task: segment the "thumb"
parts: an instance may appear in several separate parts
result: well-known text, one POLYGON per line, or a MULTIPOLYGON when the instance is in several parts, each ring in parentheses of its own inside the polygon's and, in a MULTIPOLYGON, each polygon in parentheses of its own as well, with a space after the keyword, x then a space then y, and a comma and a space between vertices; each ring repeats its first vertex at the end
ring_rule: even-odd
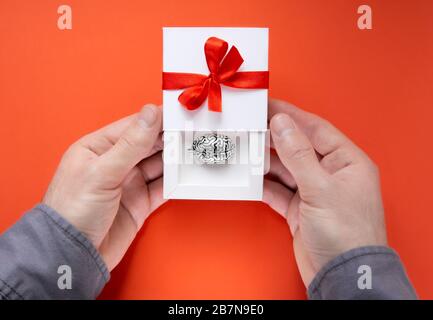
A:
POLYGON ((309 188, 313 188, 325 180, 326 173, 321 166, 312 145, 305 134, 297 128, 295 123, 287 114, 279 113, 274 116, 271 120, 270 125, 271 132, 275 148, 282 163, 291 173, 301 193, 309 188))
POLYGON ((115 145, 98 159, 98 165, 102 173, 107 176, 116 184, 120 184, 130 171, 136 165, 142 160, 149 155, 158 137, 161 127, 161 109, 154 105, 147 105, 141 110, 137 116, 119 138, 115 145))

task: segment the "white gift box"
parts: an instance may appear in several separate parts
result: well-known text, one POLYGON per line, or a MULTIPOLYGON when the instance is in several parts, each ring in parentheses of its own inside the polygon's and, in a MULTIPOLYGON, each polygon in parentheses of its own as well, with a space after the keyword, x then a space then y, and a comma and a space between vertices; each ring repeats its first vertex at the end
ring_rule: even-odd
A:
MULTIPOLYGON (((164 198, 169 199, 255 200, 262 200, 263 176, 268 146, 266 142, 268 89, 239 89, 221 85, 222 112, 213 112, 208 110, 207 99, 199 109, 191 111, 180 104, 178 97, 185 89, 163 90, 164 170, 164 198), (194 138, 210 132, 215 132, 229 136, 236 145, 236 151, 232 159, 223 164, 208 165, 196 163, 190 149, 194 138)), ((238 71, 268 71, 268 28, 216 28, 174 27, 172 28, 163 28, 163 72, 194 73, 208 75, 209 71, 204 52, 204 44, 208 38, 215 37, 225 40, 229 46, 236 46, 244 61, 238 71)))

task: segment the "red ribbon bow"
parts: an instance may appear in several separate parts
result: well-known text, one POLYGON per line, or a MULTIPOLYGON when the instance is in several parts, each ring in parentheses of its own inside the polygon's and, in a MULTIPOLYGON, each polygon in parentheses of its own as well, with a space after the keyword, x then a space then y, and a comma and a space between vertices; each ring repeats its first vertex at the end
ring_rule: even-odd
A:
POLYGON ((221 84, 231 87, 246 89, 268 89, 269 75, 268 71, 258 71, 236 72, 244 61, 236 47, 233 45, 227 54, 228 42, 211 36, 206 42, 204 48, 207 64, 210 71, 209 75, 196 74, 190 73, 163 72, 163 90, 178 89, 186 89, 177 97, 180 103, 189 110, 194 110, 200 107, 208 96, 208 110, 216 112, 222 112, 221 84))

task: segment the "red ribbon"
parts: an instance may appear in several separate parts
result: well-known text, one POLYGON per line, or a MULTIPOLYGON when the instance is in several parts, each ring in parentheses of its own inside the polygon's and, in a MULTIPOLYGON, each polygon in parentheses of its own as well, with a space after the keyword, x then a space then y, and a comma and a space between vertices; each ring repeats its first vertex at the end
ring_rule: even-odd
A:
POLYGON ((236 47, 233 45, 227 54, 228 42, 211 36, 206 42, 204 48, 207 64, 210 71, 209 75, 196 74, 190 73, 163 72, 163 90, 180 89, 185 89, 178 97, 179 102, 188 110, 194 110, 200 107, 208 97, 208 110, 216 112, 222 112, 221 85, 237 88, 248 89, 267 89, 269 81, 269 71, 258 71, 236 72, 244 61, 236 47))

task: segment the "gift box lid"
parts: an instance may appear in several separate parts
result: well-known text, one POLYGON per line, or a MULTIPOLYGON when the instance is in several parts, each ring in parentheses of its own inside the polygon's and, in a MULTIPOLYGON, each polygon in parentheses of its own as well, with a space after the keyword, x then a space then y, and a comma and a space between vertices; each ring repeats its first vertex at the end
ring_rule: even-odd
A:
MULTIPOLYGON (((165 27, 163 31, 163 72, 178 73, 189 73, 206 75, 210 73, 205 57, 204 46, 209 37, 215 37, 227 41, 229 50, 233 45, 237 48, 244 61, 237 71, 268 71, 268 28, 229 28, 207 27, 165 27)), ((164 116, 163 127, 165 131, 171 130, 176 131, 201 131, 205 130, 220 131, 244 130, 251 131, 263 131, 267 129, 267 113, 268 89, 240 89, 221 85, 222 112, 215 112, 208 110, 208 99, 196 110, 188 110, 178 101, 178 97, 185 89, 179 89, 163 90, 163 100, 164 116)))

